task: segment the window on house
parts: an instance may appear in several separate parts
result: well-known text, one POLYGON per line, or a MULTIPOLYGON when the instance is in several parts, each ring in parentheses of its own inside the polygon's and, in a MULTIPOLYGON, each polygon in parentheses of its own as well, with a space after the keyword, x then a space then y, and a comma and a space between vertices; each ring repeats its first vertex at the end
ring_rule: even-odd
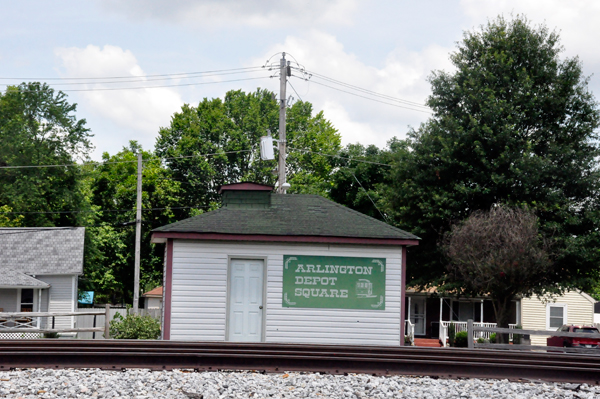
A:
POLYGON ((22 289, 21 294, 21 312, 33 312, 34 294, 34 293, 33 289, 22 289))
POLYGON ((548 329, 557 329, 563 326, 566 322, 566 309, 564 305, 548 304, 548 329))

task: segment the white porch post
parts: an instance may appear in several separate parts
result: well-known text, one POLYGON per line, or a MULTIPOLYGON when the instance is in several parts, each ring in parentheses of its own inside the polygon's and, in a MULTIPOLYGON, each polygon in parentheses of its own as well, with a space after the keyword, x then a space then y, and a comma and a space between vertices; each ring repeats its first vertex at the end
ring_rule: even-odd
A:
POLYGON ((405 319, 411 321, 411 298, 409 295, 408 300, 408 308, 407 319, 405 319))
POLYGON ((443 319, 443 299, 444 298, 440 297, 440 326, 443 319))
POLYGON ((480 322, 483 323, 484 321, 483 314, 484 316, 484 309, 483 311, 484 305, 484 301, 485 300, 481 299, 480 316, 480 322))
MULTIPOLYGON (((41 312, 42 293, 42 289, 38 289, 38 304, 37 311, 40 312, 41 312)), ((38 317, 37 320, 37 328, 39 329, 41 326, 41 317, 38 317)))
POLYGON ((521 300, 517 300, 519 301, 516 301, 516 323, 517 325, 521 325, 520 316, 521 300))

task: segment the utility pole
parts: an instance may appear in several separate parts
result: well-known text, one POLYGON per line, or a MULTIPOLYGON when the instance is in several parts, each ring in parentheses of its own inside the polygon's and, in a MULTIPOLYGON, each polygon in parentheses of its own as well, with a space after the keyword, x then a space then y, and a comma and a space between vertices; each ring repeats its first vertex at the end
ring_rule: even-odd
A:
POLYGON ((285 52, 283 52, 280 62, 280 98, 279 121, 279 140, 278 177, 279 183, 277 192, 284 195, 288 186, 286 182, 286 114, 287 104, 286 95, 287 77, 290 73, 289 62, 286 62, 285 56, 285 52))
POLYGON ((134 314, 138 314, 139 310, 139 301, 140 267, 141 243, 142 213, 142 152, 140 148, 138 153, 137 172, 137 194, 136 217, 135 257, 134 283, 133 310, 134 314))

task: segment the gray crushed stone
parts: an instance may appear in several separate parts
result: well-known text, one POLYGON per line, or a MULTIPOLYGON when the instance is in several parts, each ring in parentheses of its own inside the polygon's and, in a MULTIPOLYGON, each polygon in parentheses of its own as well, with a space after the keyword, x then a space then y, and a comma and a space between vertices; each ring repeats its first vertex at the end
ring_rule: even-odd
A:
POLYGON ((359 399, 376 398, 519 398, 527 399, 540 398, 600 398, 600 387, 583 384, 571 384, 528 382, 511 382, 504 380, 461 379, 457 380, 399 376, 377 377, 360 374, 351 374, 346 376, 309 373, 264 374, 249 372, 196 372, 184 370, 153 372, 147 370, 103 371, 95 369, 59 370, 37 369, 25 369, 0 372, 0 397, 5 398, 173 398, 188 399, 245 398, 343 398, 359 399))

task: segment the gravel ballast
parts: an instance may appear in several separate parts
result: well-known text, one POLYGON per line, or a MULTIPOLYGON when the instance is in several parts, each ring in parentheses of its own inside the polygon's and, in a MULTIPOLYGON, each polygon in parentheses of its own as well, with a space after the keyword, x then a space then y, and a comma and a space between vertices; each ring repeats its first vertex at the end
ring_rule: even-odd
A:
POLYGON ((576 384, 525 382, 511 382, 503 380, 462 379, 458 380, 400 376, 380 377, 358 374, 352 374, 348 376, 307 373, 264 374, 249 372, 191 372, 184 370, 153 372, 147 370, 105 371, 94 369, 63 370, 41 369, 28 369, 0 372, 0 398, 182 398, 206 399, 221 398, 459 398, 600 398, 600 387, 576 384))

